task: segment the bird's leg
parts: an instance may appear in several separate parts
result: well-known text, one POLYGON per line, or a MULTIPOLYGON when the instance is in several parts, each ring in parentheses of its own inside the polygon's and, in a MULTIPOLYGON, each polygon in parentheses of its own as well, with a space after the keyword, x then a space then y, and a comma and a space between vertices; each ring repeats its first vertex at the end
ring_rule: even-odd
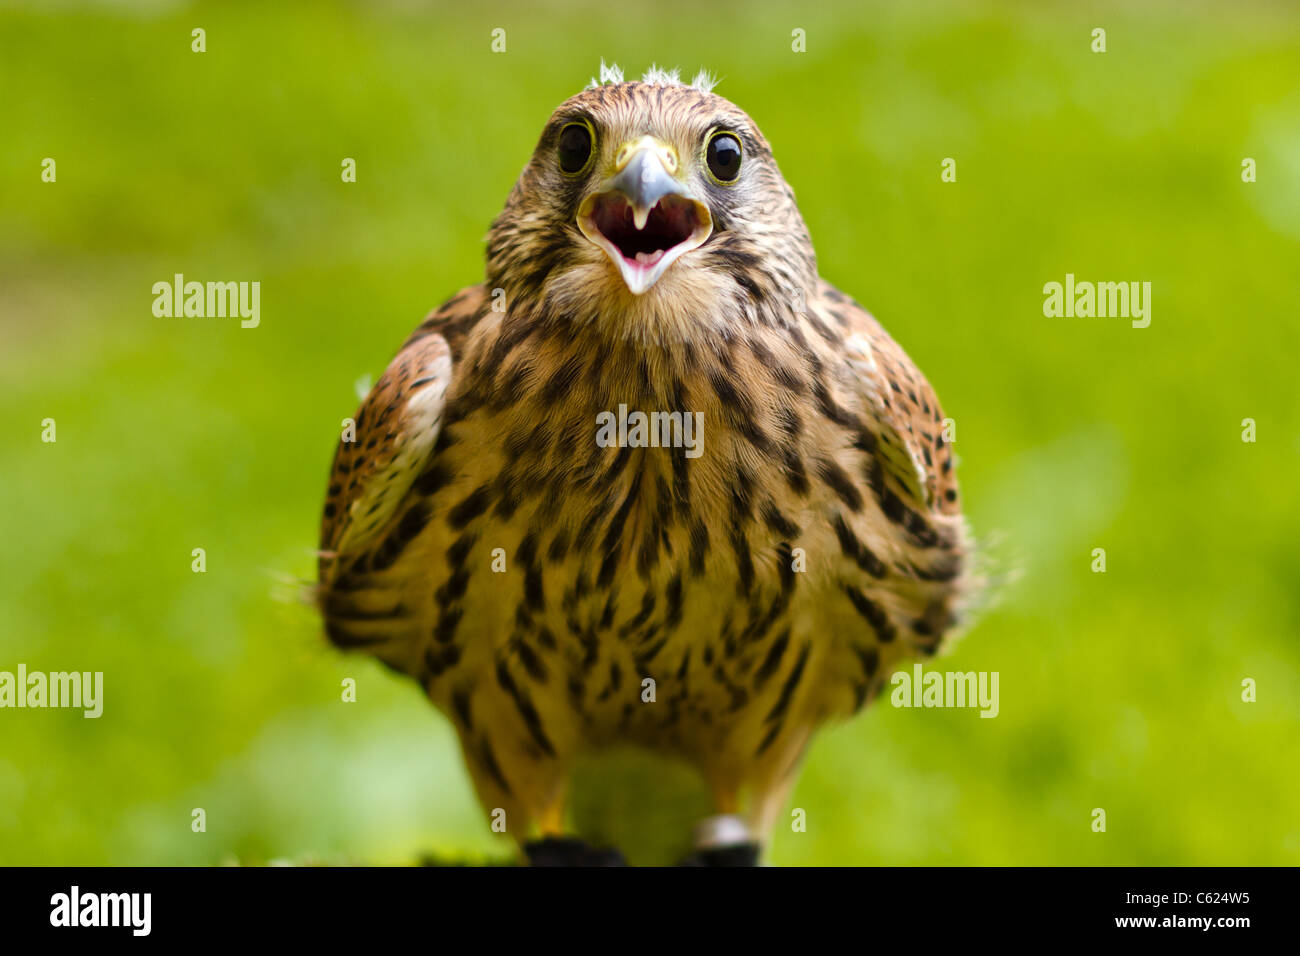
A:
POLYGON ((680 862, 680 866, 757 866, 761 855, 761 845, 754 837, 746 820, 738 813, 739 803, 737 788, 715 781, 713 787, 714 806, 720 812, 699 822, 694 829, 693 843, 696 850, 680 862))
POLYGON ((564 814, 565 796, 562 790, 552 800, 535 815, 536 825, 543 838, 561 837, 564 830, 563 818, 564 814))
POLYGON ((695 852, 686 857, 679 865, 716 867, 739 866, 745 867, 758 865, 761 854, 761 844, 755 839, 743 817, 732 813, 721 814, 706 818, 696 825, 694 833, 695 852))
POLYGON ((528 843, 523 847, 529 866, 627 866, 626 861, 620 851, 611 847, 594 847, 577 837, 548 836, 528 843))
POLYGON ((566 777, 562 767, 553 763, 538 763, 502 745, 495 749, 485 747, 484 737, 476 736, 464 722, 458 722, 462 751, 481 805, 489 809, 494 831, 505 830, 511 834, 522 851, 528 866, 617 866, 626 864, 621 852, 610 848, 594 848, 584 841, 566 834, 564 820, 567 797, 566 777), (490 763, 482 759, 485 753, 493 755, 490 763), (498 819, 508 827, 497 827, 498 819))
POLYGON ((579 838, 564 835, 564 795, 561 787, 560 793, 535 815, 537 828, 540 832, 540 838, 524 844, 523 849, 530 866, 626 866, 626 860, 616 848, 594 847, 579 838))

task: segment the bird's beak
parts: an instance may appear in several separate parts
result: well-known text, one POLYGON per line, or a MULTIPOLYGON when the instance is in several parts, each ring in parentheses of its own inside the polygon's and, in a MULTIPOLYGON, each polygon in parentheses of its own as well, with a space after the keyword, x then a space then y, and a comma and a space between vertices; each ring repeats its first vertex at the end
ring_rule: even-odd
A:
POLYGON ((625 144, 617 151, 612 175, 581 203, 576 221, 581 232, 611 258, 632 294, 639 295, 651 288, 677 258, 704 243, 713 231, 709 208, 692 196, 678 176, 679 161, 673 148, 650 136, 625 144))

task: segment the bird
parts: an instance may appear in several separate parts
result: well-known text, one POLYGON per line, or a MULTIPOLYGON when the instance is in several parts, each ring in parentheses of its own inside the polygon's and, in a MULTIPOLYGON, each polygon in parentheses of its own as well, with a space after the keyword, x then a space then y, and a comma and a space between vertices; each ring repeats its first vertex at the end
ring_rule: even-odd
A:
POLYGON ((816 731, 865 708, 901 662, 931 657, 960 630, 976 583, 943 410, 924 375, 869 312, 820 276, 810 234, 764 135, 748 114, 715 91, 713 77, 652 68, 637 82, 602 61, 600 77, 556 108, 486 238, 485 279, 456 293, 414 330, 368 394, 335 451, 323 513, 315 594, 328 640, 341 650, 366 653, 417 684, 454 727, 469 776, 489 821, 512 836, 521 862, 537 865, 627 864, 626 850, 581 832, 569 810, 593 798, 574 789, 577 777, 606 781, 629 753, 642 767, 633 800, 595 796, 608 809, 654 804, 677 781, 689 781, 694 815, 660 841, 681 865, 758 865, 816 731))

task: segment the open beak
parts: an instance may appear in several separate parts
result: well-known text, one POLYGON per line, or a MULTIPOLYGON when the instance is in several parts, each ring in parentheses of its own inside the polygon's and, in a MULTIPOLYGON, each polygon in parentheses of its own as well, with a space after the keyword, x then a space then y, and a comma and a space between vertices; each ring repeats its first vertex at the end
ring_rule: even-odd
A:
POLYGON ((646 135, 638 141, 624 145, 616 155, 615 172, 581 203, 576 221, 581 232, 609 256, 632 293, 638 296, 651 288, 678 257, 706 242, 713 229, 708 207, 691 197, 676 175, 678 163, 673 149, 646 135))

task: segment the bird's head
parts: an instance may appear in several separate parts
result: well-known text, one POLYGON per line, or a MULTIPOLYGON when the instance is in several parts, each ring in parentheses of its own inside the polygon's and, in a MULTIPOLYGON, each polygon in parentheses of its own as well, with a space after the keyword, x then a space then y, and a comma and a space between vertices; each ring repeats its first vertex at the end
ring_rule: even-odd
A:
POLYGON ((713 92, 705 74, 686 86, 673 74, 653 70, 640 82, 622 82, 621 72, 602 66, 602 79, 561 105, 547 122, 533 155, 489 234, 488 282, 551 312, 621 324, 625 333, 647 332, 637 324, 658 324, 652 334, 663 335, 676 325, 678 334, 690 334, 689 324, 716 321, 733 312, 775 311, 810 288, 817 274, 811 243, 790 189, 779 172, 766 139, 745 112, 713 92))

